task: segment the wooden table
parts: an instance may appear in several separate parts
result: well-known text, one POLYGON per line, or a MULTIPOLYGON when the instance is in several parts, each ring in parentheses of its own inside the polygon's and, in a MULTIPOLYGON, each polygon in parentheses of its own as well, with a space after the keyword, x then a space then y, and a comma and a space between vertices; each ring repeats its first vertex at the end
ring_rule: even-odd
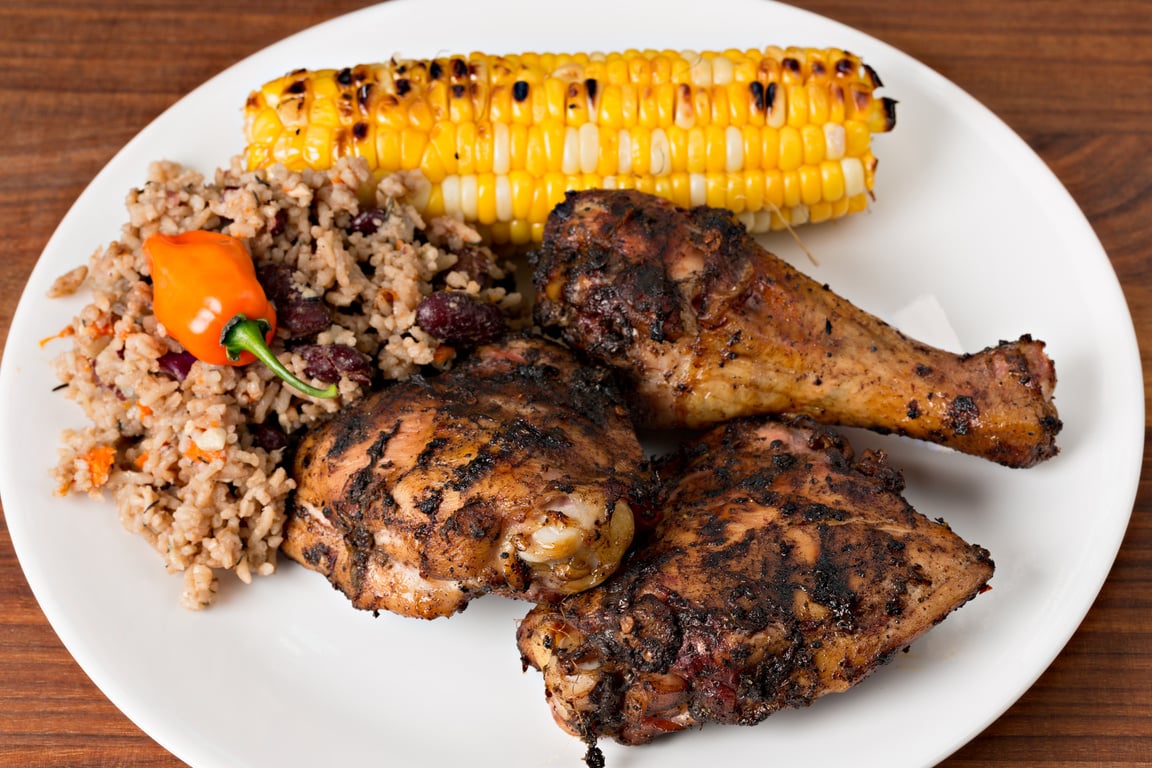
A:
MULTIPOLYGON (((1025 3, 1002 0, 883 0, 869 4, 845 0, 806 0, 798 4, 873 34, 942 72, 1006 120, 1052 168, 1091 220, 1120 278, 1142 343, 1146 378, 1152 346, 1152 15, 1146 0, 1037 0, 1025 3)), ((75 0, 0 0, 0 241, 0 337, 5 337, 24 282, 51 233, 90 179, 132 135, 186 92, 234 62, 291 33, 368 3, 359 0, 249 0, 244 3, 207 0, 179 5, 151 0, 123 0, 103 5, 75 0)), ((1055 663, 1015 706, 944 765, 1013 767, 1152 766, 1152 490, 1147 456, 1133 519, 1111 576, 1084 623, 1055 663)), ((0 766, 180 766, 110 704, 72 660, 48 624, 27 587, 0 517, 0 766)), ((900 744, 900 723, 892 723, 893 746, 900 744)))

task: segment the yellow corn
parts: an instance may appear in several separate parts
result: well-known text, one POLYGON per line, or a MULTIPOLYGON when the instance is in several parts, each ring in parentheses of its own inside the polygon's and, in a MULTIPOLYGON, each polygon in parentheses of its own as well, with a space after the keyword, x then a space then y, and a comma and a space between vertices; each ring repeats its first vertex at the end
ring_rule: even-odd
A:
POLYGON ((895 101, 874 95, 880 80, 859 58, 840 49, 772 48, 713 52, 633 50, 618 53, 486 55, 478 53, 425 60, 398 60, 337 70, 295 71, 252 92, 245 109, 246 163, 254 169, 280 162, 291 169, 325 168, 342 156, 363 157, 374 171, 420 170, 427 182, 418 202, 429 215, 455 215, 473 223, 494 242, 539 242, 546 216, 569 188, 633 188, 654 192, 681 204, 729 207, 753 233, 839 217, 866 209, 877 164, 870 137, 895 127, 895 101))

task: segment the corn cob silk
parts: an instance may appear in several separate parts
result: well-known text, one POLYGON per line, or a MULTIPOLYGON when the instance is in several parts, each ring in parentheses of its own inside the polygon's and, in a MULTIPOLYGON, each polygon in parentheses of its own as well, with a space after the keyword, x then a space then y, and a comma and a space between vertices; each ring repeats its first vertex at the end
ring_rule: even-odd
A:
POLYGON ((874 94, 881 84, 875 72, 856 56, 840 49, 772 48, 710 52, 638 50, 613 53, 487 55, 479 53, 423 60, 399 59, 342 69, 294 71, 251 92, 245 108, 246 162, 253 169, 281 163, 294 170, 327 168, 340 157, 360 156, 379 174, 408 169, 423 174, 413 201, 427 216, 455 215, 475 225, 494 243, 539 241, 547 215, 568 190, 595 188, 640 189, 688 206, 704 204, 731 209, 753 233, 836 218, 867 208, 876 169, 871 137, 895 127, 895 101, 874 94))

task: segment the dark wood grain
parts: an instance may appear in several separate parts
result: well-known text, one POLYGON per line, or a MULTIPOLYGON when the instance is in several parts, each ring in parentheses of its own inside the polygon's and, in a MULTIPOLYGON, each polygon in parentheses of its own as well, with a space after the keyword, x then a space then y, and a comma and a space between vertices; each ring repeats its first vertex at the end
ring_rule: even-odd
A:
MULTIPOLYGON (((1147 380, 1152 339, 1152 14, 1146 0, 1042 1, 809 0, 797 4, 861 29, 903 50, 956 82, 1003 118, 1046 161, 1084 210, 1110 257, 1131 308, 1147 380)), ((0 338, 4 338, 27 276, 56 225, 88 182, 128 139, 182 95, 229 65, 289 34, 368 3, 351 0, 250 0, 244 3, 210 0, 181 4, 143 0, 105 4, 0 0, 0 264, 0 338)), ((1110 577, 1077 634, 1035 686, 993 725, 943 764, 949 768, 1152 767, 1152 474, 1146 457, 1132 522, 1110 577)), ((29 591, 0 517, 0 766, 99 766, 171 768, 182 765, 120 714, 85 676, 58 641, 29 591)), ((900 723, 892 723, 894 748, 900 742, 900 723)))

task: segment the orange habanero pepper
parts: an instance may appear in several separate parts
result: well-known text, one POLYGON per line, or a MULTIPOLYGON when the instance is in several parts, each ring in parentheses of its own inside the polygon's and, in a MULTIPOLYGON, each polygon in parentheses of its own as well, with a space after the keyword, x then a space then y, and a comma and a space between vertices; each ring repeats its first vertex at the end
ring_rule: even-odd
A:
POLYGON ((202 231, 191 231, 173 236, 155 233, 143 243, 143 252, 148 262, 153 282, 153 313, 168 333, 198 360, 215 365, 246 365, 258 359, 289 384, 313 397, 334 397, 338 392, 334 383, 325 389, 310 386, 289 372, 268 347, 276 328, 276 314, 257 278, 251 255, 242 241, 221 233, 202 231))

